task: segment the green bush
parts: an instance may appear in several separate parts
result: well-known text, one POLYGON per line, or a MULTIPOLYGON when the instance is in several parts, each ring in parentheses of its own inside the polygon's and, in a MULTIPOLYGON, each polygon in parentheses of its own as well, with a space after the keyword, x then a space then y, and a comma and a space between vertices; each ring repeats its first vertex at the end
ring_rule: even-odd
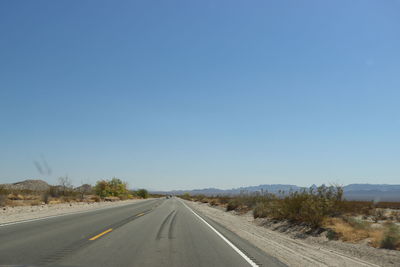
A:
POLYGON ((339 235, 333 230, 332 229, 328 229, 326 233, 326 238, 327 236, 328 240, 337 240, 339 239, 339 235))
POLYGON ((138 196, 144 199, 148 198, 149 196, 149 194, 147 190, 145 189, 140 189, 136 192, 137 196, 138 196))
POLYGON ((103 198, 112 196, 116 197, 120 197, 124 196, 128 194, 127 185, 127 183, 115 177, 110 180, 103 180, 97 181, 97 182, 94 188, 95 193, 99 196, 103 198))
POLYGON ((303 203, 302 202, 300 213, 297 217, 293 214, 292 213, 291 218, 296 217, 294 221, 300 222, 304 222, 311 226, 312 227, 317 228, 321 226, 324 219, 328 214, 324 212, 324 206, 322 205, 321 204, 319 199, 311 198, 306 199, 303 203))
POLYGON ((381 249, 382 248, 395 250, 396 248, 400 247, 400 230, 398 226, 394 224, 390 224, 380 244, 381 249))

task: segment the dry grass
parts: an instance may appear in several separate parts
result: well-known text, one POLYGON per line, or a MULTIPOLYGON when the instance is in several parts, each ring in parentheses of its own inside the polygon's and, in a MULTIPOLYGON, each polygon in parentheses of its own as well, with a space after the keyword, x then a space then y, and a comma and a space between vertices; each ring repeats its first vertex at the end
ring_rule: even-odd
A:
POLYGON ((100 202, 101 200, 99 196, 95 195, 87 195, 83 200, 79 197, 68 196, 52 197, 45 193, 40 194, 36 194, 22 195, 16 196, 12 194, 6 195, 0 195, 2 197, 1 201, 0 206, 9 206, 13 207, 22 206, 36 206, 44 204, 58 204, 62 203, 81 202, 100 202))
POLYGON ((30 202, 30 205, 33 206, 38 206, 42 204, 43 203, 39 200, 34 200, 30 202))
POLYGON ((360 241, 371 237, 371 230, 369 226, 359 226, 356 224, 349 223, 349 222, 341 218, 328 218, 324 221, 323 226, 330 229, 331 229, 336 233, 337 233, 339 238, 344 241, 354 243, 356 243, 360 241))
POLYGON ((377 248, 394 249, 400 250, 400 231, 399 227, 394 224, 390 223, 383 224, 382 227, 372 227, 372 223, 362 221, 352 218, 347 218, 329 218, 324 221, 324 227, 331 229, 336 233, 340 240, 347 242, 354 243, 358 243, 362 241, 367 240, 370 245, 377 248))

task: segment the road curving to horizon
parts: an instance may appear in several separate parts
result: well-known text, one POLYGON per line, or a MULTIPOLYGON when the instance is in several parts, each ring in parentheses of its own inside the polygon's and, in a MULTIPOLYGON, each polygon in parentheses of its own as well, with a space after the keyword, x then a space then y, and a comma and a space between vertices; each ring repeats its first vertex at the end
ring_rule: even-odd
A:
POLYGON ((166 199, 161 198, 105 209, 95 210, 82 213, 25 222, 17 224, 5 225, 0 227, 0 265, 27 266, 134 266, 272 266, 286 266, 275 258, 267 254, 210 219, 194 211, 179 199, 175 198, 166 199))

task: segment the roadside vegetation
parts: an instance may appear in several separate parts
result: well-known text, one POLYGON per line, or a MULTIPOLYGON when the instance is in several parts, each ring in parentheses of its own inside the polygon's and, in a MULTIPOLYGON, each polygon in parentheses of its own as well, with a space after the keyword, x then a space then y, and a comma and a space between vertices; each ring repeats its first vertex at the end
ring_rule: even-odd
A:
POLYGON ((94 186, 87 184, 81 184, 80 186, 74 187, 72 181, 69 177, 65 176, 66 177, 60 177, 56 185, 46 185, 46 187, 38 189, 18 189, 5 185, 0 185, 0 207, 27 206, 36 206, 40 205, 64 203, 81 202, 86 202, 117 201, 121 200, 146 198, 153 197, 146 189, 133 190, 129 190, 127 182, 115 177, 111 179, 103 179, 96 182, 94 186))
POLYGON ((364 201, 348 201, 343 199, 343 189, 339 186, 319 186, 321 187, 307 189, 300 191, 280 192, 276 194, 256 192, 252 193, 245 193, 235 196, 216 196, 194 195, 184 194, 179 197, 187 200, 207 203, 211 206, 218 206, 223 208, 227 211, 232 211, 237 214, 252 213, 254 219, 266 220, 273 223, 285 223, 294 226, 304 226, 309 228, 309 233, 322 233, 329 239, 337 239, 348 242, 356 243, 364 241, 373 247, 400 250, 400 202, 386 202, 376 203, 364 201))

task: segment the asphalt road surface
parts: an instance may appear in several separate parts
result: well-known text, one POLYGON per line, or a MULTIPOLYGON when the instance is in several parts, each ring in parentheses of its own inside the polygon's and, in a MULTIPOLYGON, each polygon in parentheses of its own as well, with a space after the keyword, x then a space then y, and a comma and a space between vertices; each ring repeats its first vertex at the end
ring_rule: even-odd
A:
POLYGON ((285 266, 281 262, 263 252, 211 220, 201 215, 196 213, 181 200, 176 198, 164 199, 153 199, 128 205, 106 209, 9 225, 0 226, 0 265, 25 266, 119 266, 123 267, 136 266, 144 267, 151 266, 222 266, 285 266))

